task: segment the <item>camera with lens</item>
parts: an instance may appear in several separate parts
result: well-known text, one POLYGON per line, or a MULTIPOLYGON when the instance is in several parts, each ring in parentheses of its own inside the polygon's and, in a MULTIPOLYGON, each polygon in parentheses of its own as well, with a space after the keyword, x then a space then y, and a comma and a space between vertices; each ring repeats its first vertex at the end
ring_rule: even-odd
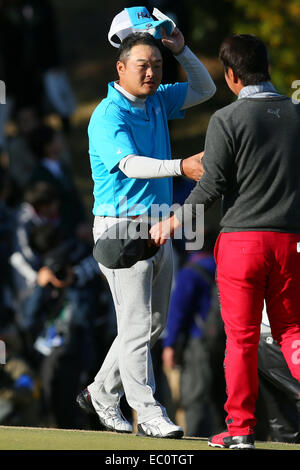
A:
MULTIPOLYGON (((54 252, 49 253, 45 258, 44 265, 46 266, 52 271, 56 278, 62 281, 66 280, 68 272, 67 268, 69 263, 68 262, 67 257, 63 256, 62 253, 54 251, 54 252)), ((61 250, 56 250, 59 251, 61 250)))
POLYGON ((35 227, 31 230, 30 239, 30 247, 40 256, 42 265, 46 266, 50 269, 57 279, 61 281, 66 281, 69 275, 69 269, 74 266, 90 253, 89 248, 84 244, 74 237, 66 238, 62 232, 51 225, 51 224, 47 223, 35 227))

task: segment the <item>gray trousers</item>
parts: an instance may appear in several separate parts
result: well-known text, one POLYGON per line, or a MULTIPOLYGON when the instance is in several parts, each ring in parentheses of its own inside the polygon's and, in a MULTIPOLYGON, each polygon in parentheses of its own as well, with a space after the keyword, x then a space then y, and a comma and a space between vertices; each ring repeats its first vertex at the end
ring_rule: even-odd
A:
MULTIPOLYGON (((155 256, 147 260, 140 261, 130 268, 120 269, 109 269, 99 264, 100 269, 107 278, 113 299, 117 318, 117 336, 112 344, 104 361, 92 384, 87 387, 95 400, 105 406, 115 406, 124 392, 128 403, 137 412, 138 424, 163 414, 163 407, 154 399, 155 383, 150 348, 154 345, 166 325, 173 274, 173 259, 172 244, 170 240, 159 249, 155 256)), ((94 226, 94 240, 96 241, 107 228, 121 220, 110 217, 95 217, 94 226)))
POLYGON ((212 433, 210 409, 211 405, 210 395, 211 391, 211 382, 212 376, 210 368, 209 357, 202 339, 200 338, 189 338, 185 347, 183 354, 183 362, 181 371, 180 382, 181 403, 185 414, 185 436, 206 437, 212 433))

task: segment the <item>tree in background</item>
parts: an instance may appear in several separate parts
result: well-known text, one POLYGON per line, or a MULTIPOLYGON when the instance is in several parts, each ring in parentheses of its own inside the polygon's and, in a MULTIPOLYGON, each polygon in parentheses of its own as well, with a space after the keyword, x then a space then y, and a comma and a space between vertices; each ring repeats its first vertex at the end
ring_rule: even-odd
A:
POLYGON ((201 3, 197 0, 185 0, 185 5, 189 12, 190 32, 191 39, 196 46, 199 45, 201 50, 207 54, 213 56, 217 56, 219 47, 225 36, 230 32, 232 15, 233 15, 234 5, 230 5, 226 0, 201 0, 201 3))
POLYGON ((232 30, 236 33, 242 33, 255 34, 264 40, 270 51, 272 71, 272 80, 276 87, 282 92, 290 96, 293 92, 292 83, 300 79, 299 65, 300 61, 300 0, 289 0, 285 1, 279 0, 250 0, 224 0, 230 7, 234 6, 232 22, 232 30))
MULTIPOLYGON (((230 32, 254 34, 260 37, 266 44, 270 53, 272 80, 279 91, 290 96, 294 93, 293 84, 299 88, 300 80, 299 64, 300 60, 300 0, 263 0, 213 0, 204 0, 200 2, 193 0, 186 0, 185 4, 190 11, 191 33, 192 41, 200 46, 202 52, 211 56, 216 56, 222 41, 230 32)), ((296 96, 300 95, 299 90, 296 96)))

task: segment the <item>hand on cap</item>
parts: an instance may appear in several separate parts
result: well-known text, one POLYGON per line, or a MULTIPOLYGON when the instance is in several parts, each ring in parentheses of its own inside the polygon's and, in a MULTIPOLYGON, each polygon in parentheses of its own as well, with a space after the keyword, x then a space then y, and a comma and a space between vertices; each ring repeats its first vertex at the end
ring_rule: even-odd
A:
POLYGON ((162 28, 162 42, 164 46, 171 50, 171 52, 175 55, 179 55, 183 50, 185 46, 185 42, 184 37, 180 30, 176 27, 172 33, 171 35, 166 35, 164 28, 162 28))
POLYGON ((204 151, 200 153, 192 156, 182 160, 182 166, 183 174, 189 178, 190 178, 196 181, 199 181, 205 172, 202 164, 202 160, 204 155, 204 151))

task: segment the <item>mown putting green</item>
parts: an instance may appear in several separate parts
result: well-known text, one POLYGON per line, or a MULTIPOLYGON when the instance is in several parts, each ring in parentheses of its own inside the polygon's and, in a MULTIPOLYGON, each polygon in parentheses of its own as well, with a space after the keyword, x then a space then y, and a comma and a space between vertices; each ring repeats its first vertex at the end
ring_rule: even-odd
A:
MULTIPOLYGON (((179 440, 161 439, 138 437, 134 435, 124 435, 108 432, 76 430, 68 430, 41 428, 16 427, 0 426, 0 450, 137 450, 169 450, 184 451, 215 450, 208 446, 206 439, 196 438, 184 438, 179 440)), ((292 444, 261 442, 256 442, 256 449, 283 450, 300 450, 300 444, 296 445, 292 444)))

